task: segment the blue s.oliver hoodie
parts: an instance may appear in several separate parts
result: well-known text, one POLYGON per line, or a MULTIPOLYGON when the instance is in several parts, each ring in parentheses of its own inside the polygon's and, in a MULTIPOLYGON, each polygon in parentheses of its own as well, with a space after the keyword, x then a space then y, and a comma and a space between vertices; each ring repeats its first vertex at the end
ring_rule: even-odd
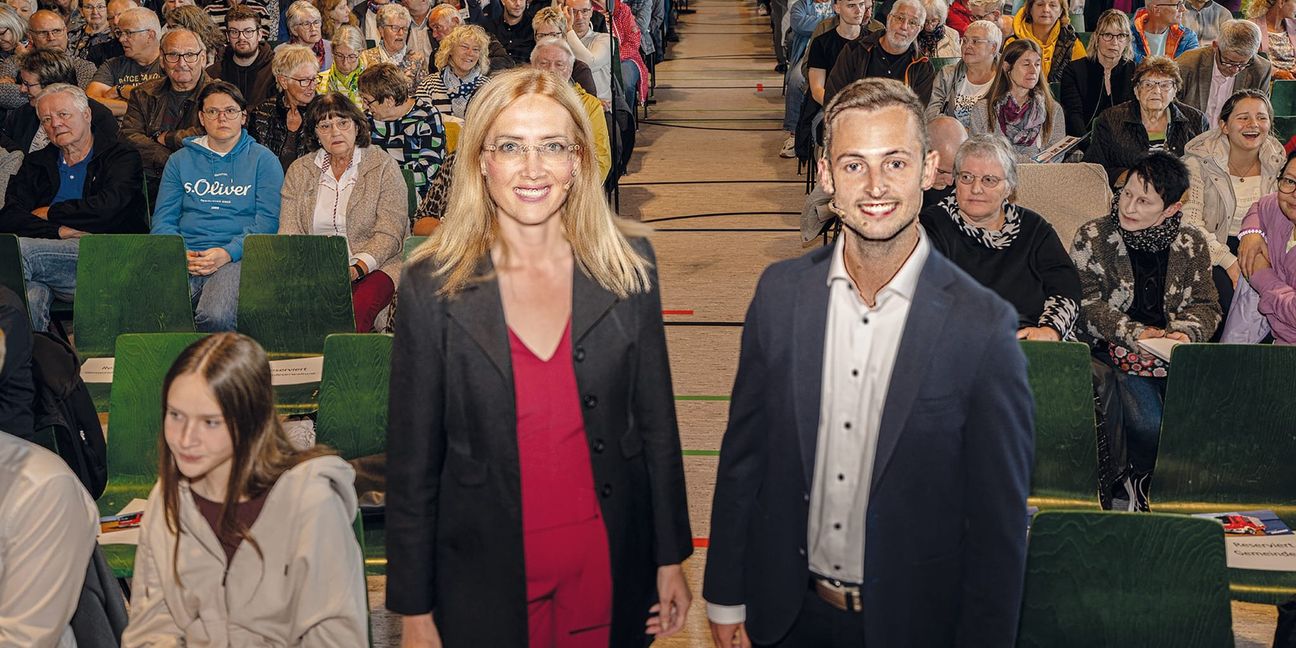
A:
POLYGON ((279 158, 244 131, 231 151, 222 156, 199 143, 200 137, 187 137, 182 148, 171 155, 165 166, 150 231, 155 234, 178 234, 183 237, 186 249, 199 252, 218 247, 225 249, 233 262, 241 261, 244 237, 249 234, 272 234, 277 233, 284 173, 279 158))

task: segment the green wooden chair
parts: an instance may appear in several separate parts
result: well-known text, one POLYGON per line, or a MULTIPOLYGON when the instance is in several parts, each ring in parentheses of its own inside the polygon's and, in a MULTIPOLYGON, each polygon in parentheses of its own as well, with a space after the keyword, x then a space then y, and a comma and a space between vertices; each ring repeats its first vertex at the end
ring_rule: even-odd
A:
MULTIPOLYGON (((112 357, 118 335, 131 333, 193 332, 195 328, 189 291, 183 240, 178 236, 132 234, 128 235, 89 235, 81 238, 77 271, 77 303, 81 306, 74 311, 75 346, 82 359, 112 357)), ((110 385, 95 383, 88 386, 99 411, 107 411, 110 385)))
POLYGON ((1170 515, 1058 511, 1038 514, 1030 532, 1026 575, 1017 646, 1021 648, 1057 648, 1111 646, 1210 648, 1233 645, 1223 534, 1218 524, 1210 520, 1170 515))
MULTIPOLYGON (((166 374, 181 352, 191 344, 203 338, 204 333, 182 333, 126 334, 117 340, 113 391, 108 430, 107 453, 109 478, 105 491, 98 501, 101 516, 114 515, 133 499, 146 499, 157 478, 158 459, 157 446, 162 427, 162 385, 166 374)), ((106 557, 118 578, 130 578, 133 569, 134 546, 108 545, 104 547, 106 557)))
MULTIPOLYGON (((1296 374, 1296 348, 1286 346, 1201 344, 1176 347, 1168 384, 1157 463, 1150 486, 1150 507, 1157 512, 1196 513, 1270 509, 1291 526, 1296 524, 1296 401, 1291 396, 1292 377, 1296 374)), ((1230 574, 1234 599, 1262 603, 1277 603, 1296 594, 1296 573, 1232 569, 1230 574)))
POLYGON ((323 375, 320 390, 318 415, 315 428, 318 442, 334 448, 346 460, 385 452, 386 441, 392 336, 384 334, 330 334, 325 342, 323 375))
POLYGON ((1076 34, 1079 41, 1088 49, 1092 36, 1092 32, 1077 31, 1076 34))
POLYGON ((1273 105, 1274 114, 1278 116, 1289 116, 1296 115, 1296 80, 1276 80, 1272 82, 1271 93, 1271 101, 1273 105))
POLYGON ((1296 116, 1277 116, 1273 117, 1272 133, 1285 145, 1292 137, 1296 136, 1296 116))
POLYGON ((26 291, 23 262, 18 237, 12 234, 0 234, 0 286, 4 286, 15 292, 22 300, 25 309, 27 308, 26 291))
POLYGON ((410 236, 405 239, 403 249, 403 259, 408 260, 413 251, 423 244, 429 237, 427 236, 410 236))
POLYGON ((960 61, 960 57, 932 57, 930 60, 936 72, 940 72, 944 67, 956 64, 960 61))
MULTIPOLYGON (((245 238, 241 275, 237 330, 259 341, 273 360, 319 356, 324 353, 325 338, 332 333, 352 333, 356 330, 351 299, 346 240, 342 237, 267 235, 251 235, 245 238)), ((280 414, 301 414, 316 410, 318 383, 275 387, 280 414)))
POLYGON ((1060 100, 1060 82, 1050 82, 1048 86, 1054 100, 1060 100))
POLYGON ((1065 509, 1099 509, 1096 439, 1090 363, 1088 348, 1081 343, 1038 342, 1024 341, 1020 344, 1028 360, 1028 376, 1035 402, 1035 462, 1029 503, 1042 510, 1065 509))

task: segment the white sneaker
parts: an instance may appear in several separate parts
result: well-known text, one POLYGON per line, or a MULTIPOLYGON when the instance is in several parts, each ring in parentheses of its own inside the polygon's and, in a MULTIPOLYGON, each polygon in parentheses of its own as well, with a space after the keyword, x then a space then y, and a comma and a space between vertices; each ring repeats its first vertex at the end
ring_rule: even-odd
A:
POLYGON ((757 12, 759 16, 768 16, 770 12, 766 6, 762 4, 758 4, 757 8, 757 12))
POLYGON ((781 150, 779 154, 779 157, 788 159, 797 157, 795 149, 795 134, 789 134, 784 142, 781 150))

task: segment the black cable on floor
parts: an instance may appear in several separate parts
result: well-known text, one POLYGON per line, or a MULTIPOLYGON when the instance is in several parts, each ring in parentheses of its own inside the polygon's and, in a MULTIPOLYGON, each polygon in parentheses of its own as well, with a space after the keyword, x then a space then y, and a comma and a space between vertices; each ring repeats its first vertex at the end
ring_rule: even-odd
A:
POLYGON ((715 184, 783 184, 781 183, 804 185, 804 180, 788 180, 782 179, 772 180, 750 179, 743 179, 741 180, 697 180, 675 181, 654 181, 632 182, 619 182, 619 187, 638 186, 661 185, 692 185, 715 184))
POLYGON ((656 121, 640 120, 639 124, 644 124, 660 126, 670 128, 675 128, 697 130, 724 131, 752 132, 767 131, 782 131, 782 127, 770 128, 733 128, 693 126, 665 123, 656 121))
MULTIPOLYGON (((744 212, 729 212, 707 213, 681 215, 641 221, 645 223, 652 223, 699 218, 726 216, 744 216, 767 215, 798 215, 802 212, 790 211, 785 212, 769 211, 748 211, 744 212)), ((787 230, 790 231, 799 231, 797 230, 787 230)))

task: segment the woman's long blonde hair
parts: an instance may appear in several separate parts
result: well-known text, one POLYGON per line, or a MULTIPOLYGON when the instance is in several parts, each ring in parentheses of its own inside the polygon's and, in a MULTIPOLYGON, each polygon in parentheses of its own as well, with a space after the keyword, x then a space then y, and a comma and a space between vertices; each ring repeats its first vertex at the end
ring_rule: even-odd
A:
POLYGON ((410 263, 433 257, 437 275, 445 278, 439 294, 452 297, 477 278, 477 267, 495 244, 501 243, 495 205, 490 196, 480 162, 488 134, 500 114, 517 99, 530 95, 541 95, 555 100, 570 116, 573 143, 578 144, 576 175, 560 214, 561 224, 577 263, 588 276, 605 289, 621 298, 650 289, 650 263, 632 248, 627 236, 645 236, 650 230, 644 225, 617 217, 608 206, 594 156, 594 142, 587 114, 572 88, 551 73, 531 68, 518 68, 501 73, 479 89, 470 102, 453 169, 445 220, 411 256, 410 263))

